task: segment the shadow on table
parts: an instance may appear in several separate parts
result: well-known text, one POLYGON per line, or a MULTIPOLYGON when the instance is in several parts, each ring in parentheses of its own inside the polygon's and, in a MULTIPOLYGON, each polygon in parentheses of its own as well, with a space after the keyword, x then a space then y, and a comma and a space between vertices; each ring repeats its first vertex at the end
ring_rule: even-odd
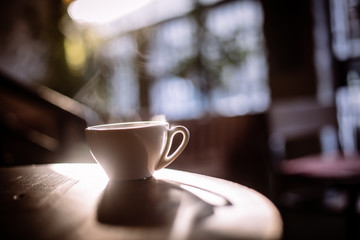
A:
POLYGON ((187 218, 188 222, 195 224, 205 218, 213 214, 213 206, 200 199, 191 193, 186 191, 176 184, 151 177, 147 179, 143 180, 122 181, 118 182, 114 181, 109 182, 104 191, 97 210, 97 218, 99 222, 106 224, 123 226, 152 227, 177 225, 173 222, 179 218, 187 218), (194 209, 190 209, 195 206, 201 206, 194 209), (190 215, 185 212, 192 212, 190 215))

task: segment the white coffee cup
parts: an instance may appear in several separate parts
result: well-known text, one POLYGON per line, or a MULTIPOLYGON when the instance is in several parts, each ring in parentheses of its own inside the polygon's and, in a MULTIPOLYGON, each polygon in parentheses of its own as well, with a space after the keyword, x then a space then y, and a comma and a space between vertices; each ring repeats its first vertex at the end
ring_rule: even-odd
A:
POLYGON ((175 160, 184 150, 189 140, 190 134, 187 128, 183 126, 177 126, 169 127, 168 122, 156 121, 143 121, 139 122, 132 122, 108 124, 92 126, 85 129, 86 138, 91 152, 94 158, 102 167, 107 174, 110 180, 126 180, 143 179, 152 176, 154 171, 165 167, 175 160), (169 157, 169 153, 172 145, 173 137, 179 133, 183 135, 182 141, 175 151, 169 157))

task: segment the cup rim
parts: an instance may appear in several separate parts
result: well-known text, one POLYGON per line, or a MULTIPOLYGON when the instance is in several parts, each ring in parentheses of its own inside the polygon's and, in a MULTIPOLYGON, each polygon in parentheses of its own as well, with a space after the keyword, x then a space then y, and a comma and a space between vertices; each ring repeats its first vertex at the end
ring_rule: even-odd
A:
POLYGON ((114 130, 125 129, 130 129, 139 128, 140 125, 143 128, 155 126, 164 125, 168 126, 169 124, 168 122, 164 121, 133 121, 131 122, 126 122, 112 123, 96 125, 92 126, 88 126, 85 130, 90 131, 105 131, 114 130), (127 124, 127 127, 125 128, 122 126, 126 126, 127 124))

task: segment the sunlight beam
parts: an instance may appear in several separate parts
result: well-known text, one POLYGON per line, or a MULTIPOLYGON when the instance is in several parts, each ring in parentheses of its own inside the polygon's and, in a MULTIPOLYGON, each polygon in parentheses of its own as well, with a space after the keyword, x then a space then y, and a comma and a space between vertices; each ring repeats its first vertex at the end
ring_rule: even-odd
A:
POLYGON ((117 19, 141 8, 148 4, 152 0, 100 0, 76 0, 71 3, 68 8, 68 13, 71 18, 75 21, 79 23, 86 24, 103 24, 111 22, 117 19))

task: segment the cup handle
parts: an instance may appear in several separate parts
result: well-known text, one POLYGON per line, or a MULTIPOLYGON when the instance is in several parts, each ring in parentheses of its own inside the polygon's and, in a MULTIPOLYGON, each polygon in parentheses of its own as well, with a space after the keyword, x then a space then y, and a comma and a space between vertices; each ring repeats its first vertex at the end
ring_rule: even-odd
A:
POLYGON ((178 126, 171 127, 168 131, 167 142, 162 155, 155 168, 155 170, 159 170, 167 166, 172 162, 182 153, 186 146, 189 140, 190 136, 188 129, 183 126, 178 125, 178 126), (168 155, 171 148, 174 136, 180 132, 183 136, 182 141, 176 150, 169 156, 168 155))

